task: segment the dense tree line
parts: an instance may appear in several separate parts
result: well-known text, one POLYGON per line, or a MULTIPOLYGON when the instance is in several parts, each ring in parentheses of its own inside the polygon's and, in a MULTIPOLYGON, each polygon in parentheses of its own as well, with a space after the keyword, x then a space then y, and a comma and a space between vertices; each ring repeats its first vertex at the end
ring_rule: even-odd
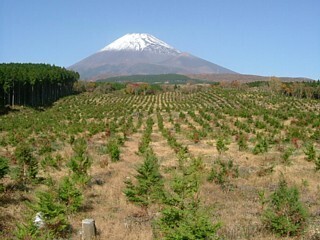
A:
POLYGON ((90 82, 82 81, 78 81, 74 84, 74 88, 73 88, 76 93, 89 92, 93 92, 103 94, 110 93, 114 91, 119 91, 117 90, 125 89, 126 85, 125 83, 109 82, 90 82))
MULTIPOLYGON (((299 98, 318 99, 320 99, 320 80, 315 81, 303 82, 281 82, 279 78, 273 77, 272 77, 270 81, 258 81, 254 82, 246 83, 242 86, 246 86, 252 88, 259 88, 267 90, 275 93, 282 94, 287 96, 291 96, 299 98)), ((234 81, 229 84, 229 87, 235 87, 234 81)))
POLYGON ((282 86, 281 92, 286 95, 293 96, 301 98, 316 99, 320 99, 320 80, 316 81, 310 82, 295 82, 283 83, 282 86))
POLYGON ((124 83, 129 82, 143 82, 151 84, 156 84, 154 83, 161 84, 166 83, 175 84, 196 83, 209 83, 206 80, 194 79, 184 75, 176 74, 161 74, 157 75, 140 75, 120 76, 112 77, 104 79, 100 79, 96 81, 99 82, 120 82, 124 83))
POLYGON ((76 72, 52 65, 46 64, 16 63, 0 64, 0 109, 3 109, 7 105, 11 106, 18 105, 41 106, 49 104, 61 97, 68 95, 72 93, 73 85, 79 78, 79 74, 76 72))
POLYGON ((270 90, 274 92, 283 94, 287 96, 291 96, 299 98, 318 99, 320 99, 320 81, 300 82, 281 82, 278 78, 274 77, 272 77, 270 81, 268 83, 270 90))
MULTIPOLYGON (((110 93, 116 91, 121 91, 122 93, 134 95, 150 95, 158 93, 158 92, 169 91, 169 87, 165 85, 155 84, 151 84, 143 82, 135 83, 129 82, 125 83, 119 82, 92 82, 78 81, 78 82, 74 84, 74 91, 78 93, 85 92, 93 92, 99 94, 105 94, 110 93)), ((174 88, 173 84, 172 86, 172 90, 174 88)))

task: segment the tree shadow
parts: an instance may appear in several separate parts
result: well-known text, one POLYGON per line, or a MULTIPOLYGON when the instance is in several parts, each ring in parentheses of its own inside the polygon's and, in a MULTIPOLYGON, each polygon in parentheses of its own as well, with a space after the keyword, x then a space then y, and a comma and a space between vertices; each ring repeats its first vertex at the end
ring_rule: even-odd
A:
MULTIPOLYGON (((37 105, 37 106, 30 104, 18 105, 14 105, 17 106, 21 107, 23 106, 31 108, 35 110, 36 111, 42 112, 50 108, 54 105, 55 101, 56 103, 57 101, 70 96, 77 95, 81 94, 81 92, 73 92, 73 93, 59 98, 50 102, 46 103, 42 105, 37 105)), ((3 115, 5 115, 12 112, 17 112, 21 111, 20 109, 12 108, 11 106, 7 105, 3 107, 0 107, 0 116, 3 115)))
POLYGON ((20 112, 20 109, 14 109, 8 106, 7 106, 3 108, 0 108, 0 116, 3 115, 10 114, 8 113, 15 112, 20 112))

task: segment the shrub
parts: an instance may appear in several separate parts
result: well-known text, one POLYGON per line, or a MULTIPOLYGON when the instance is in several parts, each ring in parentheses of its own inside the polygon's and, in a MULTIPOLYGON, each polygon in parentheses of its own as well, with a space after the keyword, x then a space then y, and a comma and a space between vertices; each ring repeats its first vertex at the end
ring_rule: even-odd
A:
POLYGON ((51 144, 49 140, 45 140, 42 144, 43 144, 39 150, 39 155, 42 155, 46 153, 51 153, 53 150, 51 144))
POLYGON ((164 202, 170 205, 174 206, 178 206, 183 209, 186 208, 189 202, 195 195, 198 191, 200 183, 199 178, 199 176, 195 173, 189 173, 184 170, 184 174, 182 175, 176 175, 173 180, 170 186, 172 191, 169 195, 168 193, 167 195, 164 202))
POLYGON ((212 168, 210 173, 208 177, 208 181, 214 181, 215 183, 220 185, 224 190, 228 190, 232 189, 233 185, 230 183, 230 179, 233 178, 237 178, 239 174, 238 171, 238 166, 234 166, 233 160, 225 161, 220 160, 222 159, 218 159, 215 163, 215 164, 212 168))
POLYGON ((315 170, 318 171, 320 170, 320 156, 318 156, 318 157, 315 161, 315 170))
POLYGON ((59 170, 59 169, 61 165, 61 163, 63 159, 61 155, 59 154, 55 157, 53 157, 50 155, 45 156, 40 163, 43 169, 44 169, 48 166, 52 167, 58 170, 59 170))
MULTIPOLYGON (((9 172, 9 168, 8 161, 7 159, 0 156, 0 180, 9 172)), ((3 184, 0 183, 0 192, 3 191, 3 184)))
POLYGON ((163 239, 217 239, 216 233, 221 224, 217 223, 213 224, 207 214, 207 210, 202 207, 198 198, 198 193, 200 182, 200 173, 203 166, 202 159, 200 158, 192 158, 190 162, 186 162, 181 166, 182 170, 182 174, 177 174, 174 178, 170 186, 170 191, 165 193, 164 202, 166 205, 161 212, 160 218, 155 221, 155 232, 156 238, 163 239))
POLYGON ((75 140, 73 147, 74 152, 74 156, 72 157, 68 163, 68 166, 71 170, 73 174, 73 178, 77 179, 80 182, 86 183, 89 180, 88 175, 88 170, 91 166, 92 162, 86 152, 87 146, 86 140, 82 138, 75 140))
POLYGON ((224 152, 228 150, 228 147, 227 147, 225 142, 224 139, 223 140, 220 136, 217 141, 216 147, 220 155, 223 151, 224 152))
POLYGON ((253 150, 254 155, 255 154, 264 153, 268 152, 269 145, 268 142, 266 138, 260 138, 258 142, 255 146, 253 150))
POLYGON ((26 240, 24 239, 33 240, 41 240, 54 239, 55 237, 53 233, 48 232, 43 229, 40 231, 38 227, 34 222, 34 220, 31 216, 30 219, 26 220, 26 223, 19 223, 17 224, 17 228, 14 232, 15 239, 21 239, 26 240))
POLYGON ((38 172, 38 163, 36 159, 34 157, 32 153, 32 149, 29 146, 22 143, 22 144, 17 146, 15 152, 15 157, 16 157, 18 161, 20 174, 19 175, 18 180, 23 182, 25 184, 29 181, 35 179, 38 172))
POLYGON ((69 224, 66 217, 66 210, 65 206, 58 201, 57 200, 54 193, 48 192, 38 192, 37 194, 38 200, 36 204, 31 206, 35 213, 40 213, 44 221, 44 230, 51 232, 53 236, 60 237, 65 237, 67 234, 69 228, 69 224))
POLYGON ((150 117, 149 117, 146 122, 146 126, 147 125, 141 140, 139 143, 138 149, 140 153, 144 154, 147 150, 148 152, 148 147, 151 140, 151 135, 154 122, 152 118, 150 117))
POLYGON ((199 134, 198 131, 193 131, 192 138, 194 143, 198 143, 200 140, 199 134))
POLYGON ((170 187, 170 191, 165 197, 164 202, 170 205, 180 206, 180 207, 184 208, 183 206, 192 199, 196 199, 196 193, 198 192, 200 183, 200 174, 203 169, 203 162, 201 158, 190 158, 183 152, 179 152, 179 167, 182 173, 183 174, 176 174, 171 182, 170 187))
POLYGON ((281 156, 281 159, 282 157, 284 163, 286 164, 290 164, 291 163, 289 159, 292 155, 294 151, 294 149, 292 148, 287 148, 283 153, 281 156))
POLYGON ((120 160, 120 150, 118 142, 116 139, 112 139, 114 140, 110 140, 107 144, 107 151, 110 157, 112 162, 116 162, 120 160))
POLYGON ((240 151, 244 151, 244 150, 248 149, 247 139, 245 135, 241 133, 237 136, 237 140, 239 148, 240 151))
POLYGON ((82 193, 68 177, 64 177, 60 183, 58 189, 58 200, 64 204, 65 205, 68 212, 75 212, 81 207, 83 199, 82 193))
POLYGON ((179 133, 181 132, 181 127, 179 123, 175 123, 174 126, 176 132, 179 133))
POLYGON ((316 151, 313 144, 311 143, 307 143, 305 146, 305 148, 304 152, 306 155, 307 162, 308 161, 314 161, 316 157, 316 151))
POLYGON ((272 231, 282 236, 293 236, 298 234, 302 232, 305 228, 308 215, 307 210, 299 199, 299 190, 295 187, 289 187, 284 179, 281 179, 276 190, 272 194, 269 199, 267 207, 263 214, 262 218, 267 227, 272 231))
POLYGON ((185 119, 186 117, 186 116, 183 112, 179 112, 179 118, 181 119, 185 119))
POLYGON ((66 206, 60 203, 56 195, 53 191, 47 192, 42 191, 36 193, 37 197, 37 201, 32 204, 28 203, 29 211, 26 221, 25 222, 27 223, 17 224, 17 229, 14 234, 15 234, 16 239, 58 239, 62 238, 64 239, 70 235, 70 225, 68 222, 66 214, 66 206), (35 217, 39 218, 40 222, 35 222, 35 217))
POLYGON ((137 169, 138 174, 134 177, 137 179, 137 184, 132 183, 131 179, 125 180, 126 188, 124 192, 128 199, 128 200, 133 202, 139 205, 146 206, 153 202, 162 198, 163 190, 163 181, 159 171, 159 167, 158 160, 154 154, 150 149, 148 152, 146 152, 143 164, 137 169))
POLYGON ((1 179, 9 172, 9 168, 8 161, 6 158, 0 156, 0 179, 1 179))
POLYGON ((162 131, 164 127, 163 122, 163 118, 161 114, 159 113, 161 112, 157 112, 158 126, 159 130, 162 131))
POLYGON ((220 227, 220 223, 214 224, 212 223, 206 213, 199 211, 199 207, 197 202, 191 202, 188 208, 182 209, 170 206, 167 207, 161 212, 162 216, 156 223, 159 231, 161 232, 156 235, 160 235, 159 238, 164 239, 182 239, 192 239, 196 240, 215 239, 219 239, 216 235, 217 231, 220 227))
POLYGON ((315 131, 311 137, 313 140, 320 142, 320 129, 319 129, 315 130, 315 131))

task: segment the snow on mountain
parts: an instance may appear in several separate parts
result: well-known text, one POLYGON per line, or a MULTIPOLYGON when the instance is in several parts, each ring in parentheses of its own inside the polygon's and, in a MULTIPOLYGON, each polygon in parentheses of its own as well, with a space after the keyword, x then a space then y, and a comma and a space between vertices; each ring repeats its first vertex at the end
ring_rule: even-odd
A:
POLYGON ((174 48, 166 43, 155 37, 149 34, 143 33, 133 33, 131 34, 127 34, 108 45, 100 50, 100 52, 107 51, 146 51, 155 53, 160 54, 165 54, 176 55, 181 53, 180 51, 174 48))
POLYGON ((135 75, 138 74, 166 74, 170 73, 187 74, 216 74, 227 73, 231 74, 236 72, 187 53, 183 53, 157 38, 149 34, 143 33, 133 33, 131 34, 127 34, 108 45, 97 52, 91 55, 69 67, 71 69, 79 72, 82 79, 97 79, 106 76, 135 75))

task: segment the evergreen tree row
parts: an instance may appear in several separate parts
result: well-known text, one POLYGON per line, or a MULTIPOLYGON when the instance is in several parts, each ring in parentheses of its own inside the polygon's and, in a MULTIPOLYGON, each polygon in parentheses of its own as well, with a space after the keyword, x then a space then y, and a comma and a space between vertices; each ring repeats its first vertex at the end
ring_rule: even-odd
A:
POLYGON ((46 64, 18 63, 0 64, 0 110, 4 108, 7 105, 11 106, 18 105, 41 106, 49 104, 62 97, 72 93, 73 84, 79 79, 79 74, 76 72, 52 65, 46 64))

